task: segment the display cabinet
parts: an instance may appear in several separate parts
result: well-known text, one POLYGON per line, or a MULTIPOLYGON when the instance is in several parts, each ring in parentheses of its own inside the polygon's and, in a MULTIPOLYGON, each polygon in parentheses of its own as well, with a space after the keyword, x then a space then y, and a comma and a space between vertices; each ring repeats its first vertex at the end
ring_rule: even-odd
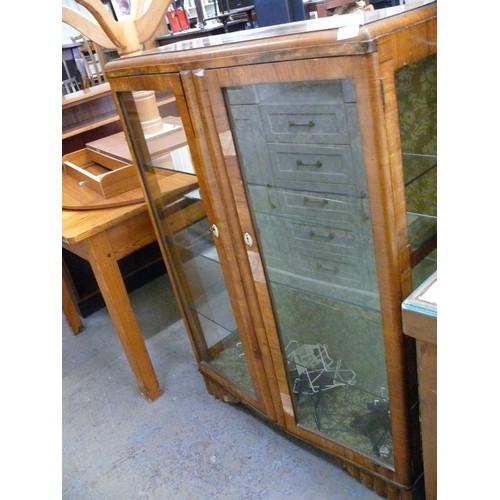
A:
POLYGON ((109 63, 107 73, 141 176, 162 251, 198 364, 210 393, 226 401, 244 403, 272 423, 335 457, 351 474, 383 496, 413 499, 422 491, 423 476, 418 418, 419 413, 414 340, 402 334, 401 301, 436 269, 436 56, 437 3, 421 1, 353 16, 337 16, 184 42, 109 63), (144 132, 135 93, 146 90, 153 93, 170 92, 175 98, 188 142, 178 157, 157 155, 152 145, 159 140, 144 132), (160 180, 166 168, 196 173, 200 189, 183 197, 182 211, 164 201, 160 180))

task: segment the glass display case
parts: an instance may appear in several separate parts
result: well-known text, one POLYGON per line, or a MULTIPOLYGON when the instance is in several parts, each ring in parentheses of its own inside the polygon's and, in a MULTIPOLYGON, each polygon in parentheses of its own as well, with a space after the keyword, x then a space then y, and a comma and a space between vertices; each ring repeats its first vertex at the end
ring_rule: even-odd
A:
POLYGON ((419 431, 415 344, 402 333, 401 301, 437 268, 436 167, 436 4, 427 0, 358 15, 346 38, 342 16, 213 37, 166 47, 109 64, 107 72, 139 170, 159 239, 199 366, 210 393, 229 402, 242 402, 278 426, 338 458, 348 471, 379 494, 393 498, 414 498, 421 492, 422 466, 419 431), (146 134, 138 110, 137 91, 167 91, 175 97, 187 142, 182 159, 166 148, 164 139, 146 134), (177 169, 198 178, 199 188, 174 207, 162 198, 161 178, 177 169), (160 156, 151 143, 164 144, 160 156))

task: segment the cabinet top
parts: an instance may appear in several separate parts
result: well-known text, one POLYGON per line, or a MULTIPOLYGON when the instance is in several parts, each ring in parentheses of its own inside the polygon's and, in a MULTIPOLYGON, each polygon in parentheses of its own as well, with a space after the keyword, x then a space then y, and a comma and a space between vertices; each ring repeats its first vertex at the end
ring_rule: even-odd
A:
POLYGON ((376 52, 379 39, 405 27, 437 17, 437 0, 407 0, 405 5, 353 14, 321 18, 235 32, 182 41, 159 47, 112 61, 106 65, 107 79, 151 73, 205 69, 271 62, 289 59, 364 54, 376 52))
POLYGON ((437 272, 435 272, 416 289, 408 298, 403 301, 402 306, 403 329, 405 334, 418 340, 424 342, 437 345, 437 297, 438 293, 437 286, 437 272))
POLYGON ((408 298, 403 301, 402 308, 407 310, 411 310, 431 316, 437 317, 437 272, 434 272, 431 276, 424 281, 408 298))

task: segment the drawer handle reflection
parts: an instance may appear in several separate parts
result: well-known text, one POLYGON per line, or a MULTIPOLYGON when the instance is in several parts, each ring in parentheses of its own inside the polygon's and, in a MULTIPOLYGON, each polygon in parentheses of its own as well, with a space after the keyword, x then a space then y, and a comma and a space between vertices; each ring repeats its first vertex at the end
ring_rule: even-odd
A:
POLYGON ((323 264, 317 263, 316 266, 317 271, 320 272, 320 271, 324 271, 336 274, 339 273, 340 269, 337 265, 333 269, 322 265, 323 264))
POLYGON ((267 196, 269 204, 273 210, 277 208, 277 206, 271 199, 271 192, 273 192, 273 187, 269 184, 267 184, 267 196))
POLYGON ((315 126, 315 122, 311 120, 307 123, 297 123, 290 121, 288 122, 288 126, 291 127, 307 127, 311 128, 315 126))
POLYGON ((323 199, 308 198, 307 196, 303 198, 303 203, 306 204, 315 204, 324 206, 328 204, 328 200, 323 198, 323 199))
POLYGON ((311 240, 312 239, 316 238, 317 239, 322 239, 331 240, 335 237, 334 233, 330 233, 326 235, 318 234, 311 230, 309 235, 311 240))
POLYGON ((297 160, 296 162, 296 166, 298 167, 305 166, 310 167, 308 166, 320 168, 322 167, 322 162, 320 161, 319 160, 314 163, 305 163, 300 160, 297 160))

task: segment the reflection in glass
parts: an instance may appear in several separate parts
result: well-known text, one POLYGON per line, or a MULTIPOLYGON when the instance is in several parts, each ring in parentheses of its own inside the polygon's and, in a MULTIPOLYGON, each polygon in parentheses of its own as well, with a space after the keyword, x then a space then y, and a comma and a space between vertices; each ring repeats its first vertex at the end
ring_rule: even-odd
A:
POLYGON ((174 279, 179 280, 176 288, 181 298, 181 306, 195 339, 198 352, 201 359, 238 387, 255 398, 252 384, 225 282, 221 270, 218 253, 213 241, 203 201, 199 190, 190 152, 174 96, 166 92, 143 91, 119 93, 119 97, 140 170, 162 242, 167 250, 166 257, 171 267, 175 269, 174 279))
POLYGON ((289 383, 298 425, 392 466, 392 443, 389 414, 389 400, 373 242, 354 88, 351 80, 270 84, 226 88, 225 95, 237 151, 269 285, 282 348, 287 360, 289 383))

